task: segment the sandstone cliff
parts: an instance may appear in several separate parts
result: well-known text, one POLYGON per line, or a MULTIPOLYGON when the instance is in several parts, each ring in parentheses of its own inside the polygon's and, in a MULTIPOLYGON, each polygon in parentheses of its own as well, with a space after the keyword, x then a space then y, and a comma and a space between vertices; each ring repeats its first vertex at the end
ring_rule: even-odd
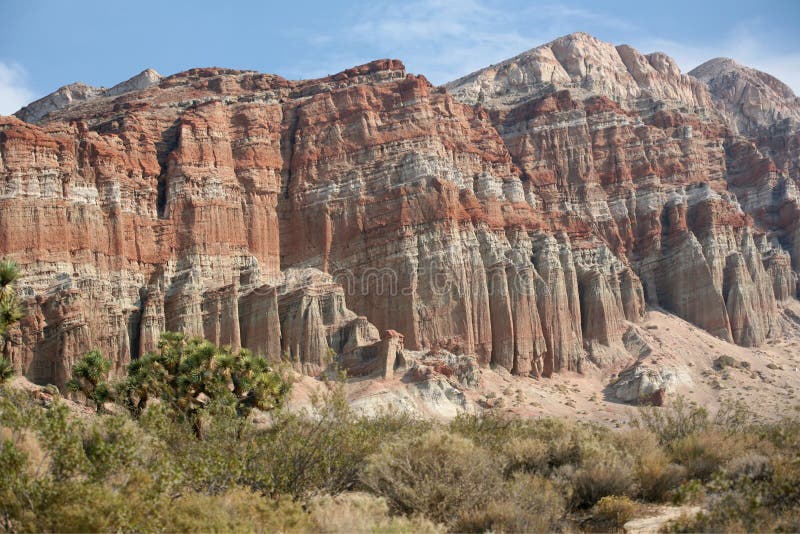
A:
MULTIPOLYGON (((777 324, 775 301, 796 293, 796 276, 788 266, 791 257, 797 271, 797 223, 796 178, 787 162, 780 167, 757 146, 771 141, 785 129, 765 139, 749 139, 740 135, 730 109, 718 103, 724 81, 682 75, 672 60, 660 52, 644 56, 626 45, 614 47, 585 34, 572 34, 446 85, 458 100, 485 108, 526 180, 530 198, 541 199, 540 214, 554 230, 565 226, 575 233, 584 224, 590 234, 600 236, 640 277, 648 304, 662 306, 725 339, 748 345, 760 344, 777 324), (744 280, 726 286, 726 277, 744 280)), ((750 94, 765 107, 779 108, 775 99, 751 89, 750 94)), ((764 84, 775 79, 747 68, 745 73, 764 84)), ((762 123, 783 119, 777 110, 758 117, 762 123)), ((772 84, 783 99, 794 98, 790 91, 778 82, 772 84)))
POLYGON ((296 81, 250 71, 195 69, 164 78, 146 73, 113 89, 31 105, 13 118, 0 117, 0 253, 22 263, 28 314, 4 349, 31 380, 63 384, 73 361, 91 347, 113 357, 117 370, 155 345, 160 331, 179 330, 290 362, 300 371, 317 375, 335 360, 357 371, 389 373, 403 350, 439 348, 523 375, 541 376, 629 359, 622 337, 649 305, 660 305, 724 339, 755 346, 779 328, 779 304, 795 297, 800 243, 792 176, 753 141, 736 134, 704 82, 681 73, 669 57, 611 45, 576 33, 440 88, 406 72, 399 60, 379 60, 323 79, 296 81), (772 194, 783 183, 786 195, 772 194))
POLYGON ((800 121, 800 101, 786 84, 766 73, 739 64, 728 58, 714 58, 693 69, 689 74, 707 84, 714 99, 725 113, 729 114, 733 122, 741 133, 749 136, 756 135, 760 129, 767 129, 777 123, 784 121, 800 121))

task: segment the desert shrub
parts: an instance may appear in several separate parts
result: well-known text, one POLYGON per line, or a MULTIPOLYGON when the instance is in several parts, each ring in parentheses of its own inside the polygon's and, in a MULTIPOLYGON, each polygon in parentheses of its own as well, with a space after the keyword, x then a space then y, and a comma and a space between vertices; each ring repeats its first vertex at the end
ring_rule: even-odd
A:
POLYGON ((639 505, 626 496, 612 496, 602 497, 593 508, 593 518, 599 523, 617 527, 621 527, 635 515, 639 507, 639 505))
POLYGON ((585 455, 581 466, 574 473, 572 477, 573 494, 572 499, 572 506, 579 508, 586 508, 592 506, 605 496, 632 494, 634 486, 634 472, 632 462, 616 450, 607 448, 599 448, 585 455))
POLYGON ((685 467, 670 462, 664 453, 660 451, 655 451, 651 454, 642 456, 636 469, 636 477, 639 488, 639 494, 644 500, 658 502, 667 500, 673 491, 679 487, 686 479, 687 471, 685 467))
POLYGON ((0 385, 4 384, 14 376, 15 372, 14 368, 11 362, 7 358, 0 356, 0 385))
MULTIPOLYGON (((20 276, 20 272, 16 263, 10 260, 4 260, 0 262, 0 342, 4 341, 5 336, 9 327, 19 321, 23 316, 22 309, 17 296, 16 289, 16 283, 20 276)), ((11 379, 15 373, 13 365, 7 358, 0 356, 0 385, 11 379)))
POLYGON ((83 482, 71 482, 58 486, 49 499, 47 513, 28 518, 20 525, 24 530, 78 532, 139 531, 196 532, 306 532, 312 529, 308 514, 304 512, 301 505, 288 499, 268 499, 243 489, 235 489, 216 495, 189 492, 169 497, 163 494, 148 495, 147 488, 134 483, 125 488, 113 490, 101 485, 83 482))
POLYGON ((691 479, 685 481, 673 491, 671 496, 673 504, 678 505, 701 503, 705 501, 706 493, 702 482, 696 479, 691 479))
POLYGON ((565 500, 560 490, 548 479, 538 475, 518 474, 503 484, 501 493, 488 500, 484 506, 463 512, 452 529, 458 532, 551 532, 557 530, 565 515, 565 500))
POLYGON ((526 472, 533 472, 544 473, 549 467, 551 458, 549 445, 545 442, 537 438, 513 438, 502 447, 502 455, 505 465, 504 470, 507 477, 519 471, 526 472))
POLYGON ((529 471, 544 474, 553 474, 557 471, 563 471, 580 466, 587 451, 591 451, 601 442, 613 448, 613 433, 607 429, 596 426, 566 422, 551 418, 527 420, 516 417, 508 417, 494 414, 460 415, 451 422, 448 428, 454 433, 467 437, 478 445, 497 454, 505 465, 505 475, 509 476, 517 471, 529 471))
POLYGON ((191 422, 198 437, 201 433, 200 414, 211 401, 224 402, 232 406, 237 417, 246 417, 254 409, 269 411, 279 407, 283 404, 291 385, 286 378, 273 370, 265 358, 254 356, 247 350, 231 351, 229 347, 218 348, 210 342, 197 337, 187 337, 182 334, 166 332, 162 334, 157 351, 148 353, 130 363, 126 378, 114 387, 120 400, 133 416, 140 416, 150 399, 158 398, 177 414, 191 422))
POLYGON ((724 432, 731 434, 744 434, 750 437, 749 432, 744 432, 752 426, 756 419, 752 413, 742 401, 727 401, 722 403, 716 412, 713 419, 713 423, 716 428, 724 432))
POLYGON ((416 516, 409 518, 402 516, 390 516, 389 507, 384 499, 364 493, 344 493, 337 496, 325 495, 313 498, 308 505, 310 516, 314 531, 323 534, 354 532, 408 533, 432 534, 444 532, 444 528, 431 522, 421 516, 416 516))
POLYGON ((21 274, 18 266, 13 260, 2 260, 0 263, 0 340, 6 335, 8 327, 18 322, 23 316, 22 308, 17 295, 16 287, 16 283, 21 274))
POLYGON ((769 479, 773 474, 770 459, 758 453, 750 452, 728 461, 724 468, 724 476, 729 479, 735 481, 742 480, 757 481, 769 479))
POLYGON ((705 481, 730 459, 743 453, 743 446, 739 436, 731 436, 714 429, 709 429, 703 432, 687 436, 674 443, 671 448, 671 456, 674 461, 684 467, 688 478, 694 478, 705 481))
POLYGON ((316 400, 310 412, 295 413, 283 412, 275 414, 272 428, 257 435, 253 453, 247 456, 242 483, 271 494, 287 494, 297 497, 323 493, 335 494, 355 488, 359 480, 359 475, 369 455, 374 454, 382 443, 395 440, 406 434, 422 434, 430 428, 430 424, 400 413, 384 412, 374 417, 359 416, 350 408, 341 389, 337 388, 330 393, 316 400))
POLYGON ((800 469, 796 454, 789 457, 776 456, 766 465, 763 457, 753 454, 731 461, 724 471, 717 474, 707 486, 706 510, 695 517, 682 519, 673 526, 674 531, 753 532, 800 532, 800 469))
POLYGON ((392 442, 385 443, 376 454, 370 456, 362 477, 365 487, 377 495, 385 497, 393 509, 404 514, 421 513, 431 520, 440 523, 451 524, 463 514, 474 510, 485 502, 487 496, 497 492, 501 482, 500 472, 489 454, 466 438, 438 430, 434 430, 421 436, 412 436, 392 442))
POLYGON ((482 414, 459 413, 448 425, 449 431, 467 438, 479 446, 489 449, 500 449, 503 444, 516 437, 522 437, 524 430, 524 424, 515 418, 503 416, 493 412, 482 414))
POLYGON ((790 450, 796 450, 800 449, 800 419, 784 417, 774 422, 750 426, 749 431, 760 439, 760 448, 763 449, 766 444, 779 449, 790 450))
POLYGON ((547 442, 569 436, 572 426, 564 421, 552 418, 543 418, 532 420, 490 412, 482 414, 471 414, 463 413, 454 418, 448 426, 450 431, 468 438, 478 445, 484 448, 499 451, 508 442, 514 439, 534 438, 547 442))
POLYGON ((168 406, 161 404, 149 407, 138 421, 150 434, 158 437, 157 445, 163 449, 173 471, 172 480, 178 486, 194 492, 212 495, 228 491, 238 484, 246 472, 246 459, 257 453, 256 429, 245 420, 236 416, 234 408, 228 403, 213 402, 198 415, 202 420, 203 433, 201 439, 197 439, 193 423, 179 416, 168 406))
POLYGON ((722 355, 715 359, 713 363, 715 368, 721 370, 727 367, 738 367, 738 362, 733 357, 726 355, 722 355))
POLYGON ((660 445, 668 447, 679 440, 696 433, 704 430, 710 426, 711 420, 709 413, 705 408, 694 406, 687 402, 684 397, 678 396, 668 407, 644 407, 639 409, 638 416, 632 420, 632 426, 644 428, 653 433, 657 438, 660 445))
POLYGON ((270 499, 245 489, 236 488, 217 495, 191 493, 166 504, 161 508, 162 520, 157 526, 167 532, 259 532, 267 533, 276 532, 308 532, 314 530, 314 525, 300 503, 287 498, 270 499))
POLYGON ((669 457, 659 444, 655 435, 650 431, 639 428, 634 428, 616 434, 614 441, 619 449, 633 461, 635 479, 638 490, 637 495, 647 501, 662 501, 668 498, 670 492, 679 486, 685 478, 686 470, 681 466, 671 462, 669 457))

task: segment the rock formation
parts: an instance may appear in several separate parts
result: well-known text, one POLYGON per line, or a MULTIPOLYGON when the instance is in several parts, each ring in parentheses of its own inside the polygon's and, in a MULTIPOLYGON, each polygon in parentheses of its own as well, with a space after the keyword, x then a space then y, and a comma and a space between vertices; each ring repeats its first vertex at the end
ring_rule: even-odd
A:
POLYGON ((772 126, 783 121, 800 121, 800 101, 786 84, 766 73, 739 64, 728 58, 714 58, 693 69, 689 74, 708 85, 711 94, 722 110, 729 115, 739 132, 751 136, 757 135, 761 129, 768 129, 772 126))
POLYGON ((321 79, 296 81, 250 71, 195 69, 163 78, 151 70, 110 89, 69 86, 0 121, 0 254, 21 262, 27 314, 5 347, 18 368, 34 381, 63 385, 73 361, 94 347, 114 359, 116 372, 155 345, 161 330, 179 330, 290 363, 299 371, 317 375, 338 362, 352 373, 389 377, 403 362, 403 350, 441 350, 531 377, 609 365, 629 357, 623 339, 631 323, 640 321, 647 305, 660 305, 724 339, 755 346, 779 330, 779 305, 796 296, 800 254, 795 154, 797 133, 785 124, 747 138, 712 82, 682 74, 670 57, 606 43, 575 33, 439 88, 406 71, 398 60, 380 60, 321 79))
MULTIPOLYGON (((696 70, 707 74, 697 77, 682 75, 672 59, 660 53, 643 56, 628 46, 615 47, 585 34, 572 34, 445 85, 458 100, 486 109, 522 172, 529 199, 542 200, 536 207, 553 230, 565 228, 575 239, 587 234, 600 237, 623 263, 639 275, 648 304, 660 305, 722 338, 753 346, 763 341, 777 323, 776 300, 796 295, 796 274, 786 267, 790 254, 797 270, 797 178, 785 162, 780 166, 766 155, 770 150, 757 148, 765 139, 746 139, 739 132, 740 114, 762 126, 789 122, 798 108, 792 92, 768 75, 744 67, 730 90, 739 95, 745 86, 760 84, 748 90, 749 98, 767 100, 761 105, 774 111, 755 117, 732 112, 741 102, 725 92, 730 85, 722 74, 724 69, 711 69, 708 64, 696 70), (728 276, 742 282, 726 282, 728 276)), ((614 302, 610 296, 601 300, 603 307, 593 312, 585 312, 582 327, 594 340, 608 339, 620 315, 605 305, 614 302), (607 324, 596 324, 596 317, 603 317, 607 324)), ((582 274, 581 295, 611 294, 600 277, 582 274)))

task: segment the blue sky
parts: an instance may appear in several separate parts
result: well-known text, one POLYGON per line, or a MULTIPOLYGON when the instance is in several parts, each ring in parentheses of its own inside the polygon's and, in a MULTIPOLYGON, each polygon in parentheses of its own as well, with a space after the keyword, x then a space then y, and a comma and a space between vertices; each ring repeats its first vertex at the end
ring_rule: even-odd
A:
POLYGON ((274 73, 293 79, 326 75, 376 58, 389 57, 403 59, 409 71, 426 75, 433 83, 443 83, 571 32, 584 31, 616 44, 628 43, 645 53, 660 50, 674 57, 685 72, 713 56, 727 56, 775 75, 800 92, 800 0, 719 1, 561 1, 545 2, 470 0, 349 1, 297 0, 274 2, 180 2, 139 0, 122 3, 107 1, 0 0, 0 114, 7 114, 61 86, 76 81, 108 87, 149 67, 165 75, 200 66, 220 66, 274 73))

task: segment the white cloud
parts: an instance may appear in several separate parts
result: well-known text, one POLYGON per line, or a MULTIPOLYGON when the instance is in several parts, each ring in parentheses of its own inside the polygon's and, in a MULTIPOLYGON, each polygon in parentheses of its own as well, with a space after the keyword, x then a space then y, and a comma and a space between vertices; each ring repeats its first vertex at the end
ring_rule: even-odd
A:
POLYGON ((8 63, 0 61, 0 115, 10 115, 17 111, 22 107, 32 101, 34 97, 34 93, 27 85, 27 76, 25 70, 19 65, 15 63, 8 63))

